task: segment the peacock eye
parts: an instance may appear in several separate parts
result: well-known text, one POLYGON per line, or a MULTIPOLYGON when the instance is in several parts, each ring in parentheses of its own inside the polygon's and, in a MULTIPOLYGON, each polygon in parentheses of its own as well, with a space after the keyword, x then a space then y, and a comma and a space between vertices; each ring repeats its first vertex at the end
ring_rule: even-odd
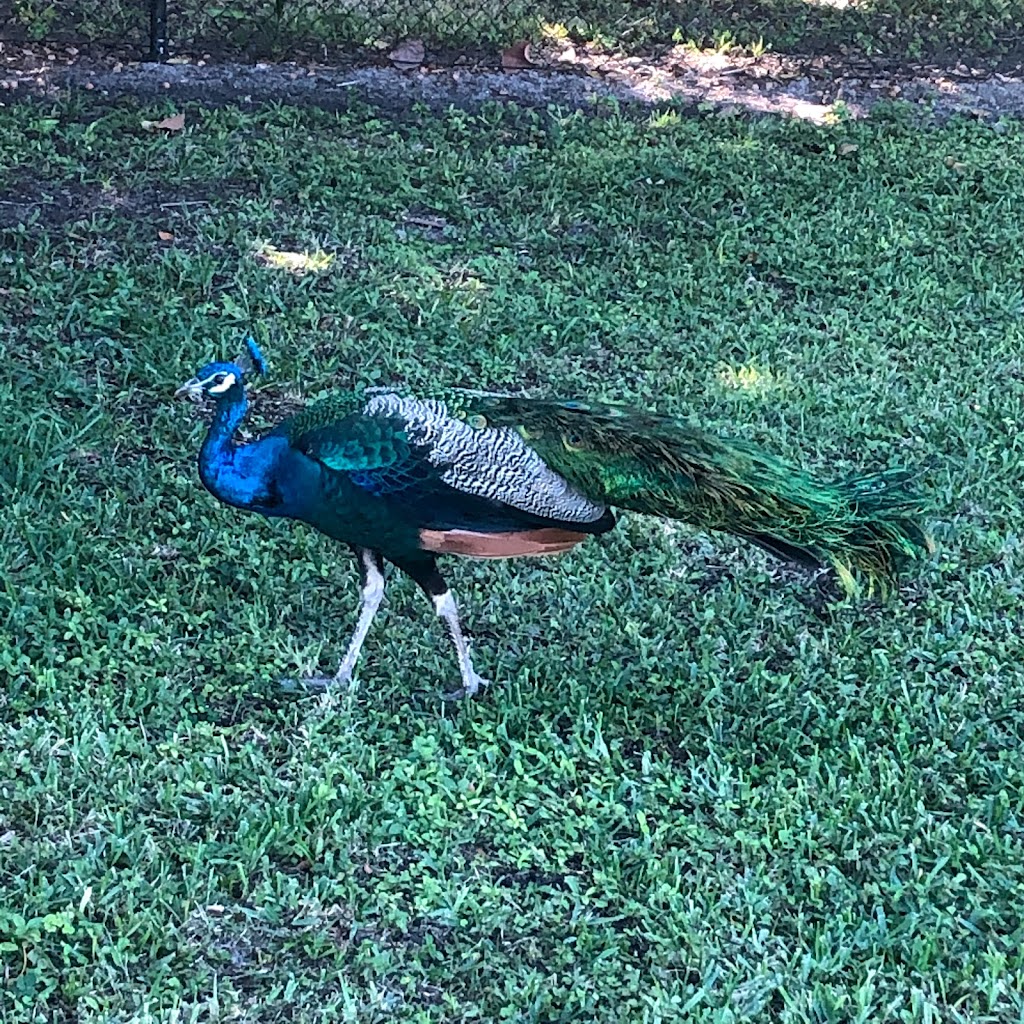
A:
POLYGON ((481 430, 487 428, 487 420, 483 415, 475 414, 468 418, 467 422, 470 427, 476 430, 481 430))
POLYGON ((580 435, 573 433, 568 433, 563 436, 563 445, 570 450, 582 448, 583 441, 580 435))

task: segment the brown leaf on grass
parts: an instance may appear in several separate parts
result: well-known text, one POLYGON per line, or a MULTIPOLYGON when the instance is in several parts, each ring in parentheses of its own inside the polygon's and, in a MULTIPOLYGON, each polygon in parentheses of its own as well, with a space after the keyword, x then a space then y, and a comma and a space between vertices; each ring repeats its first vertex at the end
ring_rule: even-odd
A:
POLYGON ((161 131, 174 132, 181 131, 185 126, 185 113, 180 113, 165 118, 159 121, 143 120, 140 125, 144 130, 153 131, 161 131))
POLYGON ((388 56, 397 69, 411 69, 417 67, 423 63, 425 56, 425 49, 423 41, 416 39, 402 41, 388 56))
POLYGON ((169 242, 174 240, 175 235, 171 232, 163 230, 158 230, 157 235, 158 235, 158 239, 164 242, 169 242))
POLYGON ((843 143, 838 148, 839 155, 846 156, 858 151, 859 147, 858 145, 850 143, 843 143))
POLYGON ((956 173, 962 173, 968 169, 968 165, 963 162, 959 161, 954 157, 948 155, 945 159, 945 165, 956 173))
POLYGON ((514 44, 503 51, 501 55, 501 65, 504 70, 515 70, 533 68, 536 64, 532 58, 530 44, 524 40, 514 44))

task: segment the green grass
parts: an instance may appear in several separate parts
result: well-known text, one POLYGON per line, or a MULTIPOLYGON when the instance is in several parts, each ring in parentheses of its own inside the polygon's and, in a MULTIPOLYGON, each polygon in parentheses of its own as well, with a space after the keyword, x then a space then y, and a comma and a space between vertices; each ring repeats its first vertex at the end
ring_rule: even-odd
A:
MULTIPOLYGON (((574 40, 642 54, 676 43, 760 53, 762 49, 848 55, 852 52, 901 59, 992 64, 1010 68, 1024 60, 1024 6, 1020 0, 760 0, 546 0, 250 0, 179 0, 168 5, 171 48, 287 57, 328 46, 389 48, 401 39, 422 38, 434 49, 462 47, 491 53, 523 38, 539 38, 545 25, 558 26, 574 40)), ((121 0, 14 0, 10 26, 33 39, 65 38, 111 42, 143 48, 149 24, 143 3, 121 0)))
POLYGON ((10 106, 0 111, 0 298, 0 616, 0 1022, 33 1021, 1016 1022, 1024 1012, 1024 678, 1020 626, 1024 473, 1023 125, 917 127, 895 107, 869 122, 828 125, 596 111, 590 116, 502 109, 388 120, 366 111, 191 109, 185 132, 159 138, 139 126, 170 111, 123 105, 10 106), (265 343, 273 375, 257 392, 253 424, 271 423, 295 398, 364 382, 505 387, 633 401, 750 438, 825 474, 909 465, 934 503, 940 553, 888 605, 823 603, 814 582, 747 547, 634 517, 557 563, 451 564, 481 671, 497 683, 482 699, 453 708, 436 697, 456 682, 455 662, 425 600, 397 579, 361 662, 359 691, 327 699, 281 693, 277 678, 336 664, 354 619, 358 584, 347 555, 307 530, 222 508, 198 484, 194 462, 204 427, 194 407, 171 402, 172 389, 209 358, 235 354, 250 324, 265 343), (297 276, 266 248, 314 253, 315 270, 297 276))

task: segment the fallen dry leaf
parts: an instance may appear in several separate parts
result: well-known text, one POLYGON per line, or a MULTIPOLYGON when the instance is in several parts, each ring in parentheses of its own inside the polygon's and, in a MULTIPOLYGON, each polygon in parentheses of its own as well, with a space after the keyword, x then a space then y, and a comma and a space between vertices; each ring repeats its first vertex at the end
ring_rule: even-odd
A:
POLYGON ((504 50, 501 55, 501 65, 504 70, 514 70, 531 68, 537 66, 532 58, 530 44, 525 41, 521 41, 504 50))
POLYGON ((838 151, 839 155, 845 156, 858 151, 859 147, 858 145, 850 143, 844 143, 839 146, 838 151))
POLYGON ((159 230, 157 232, 159 240, 166 242, 169 242, 174 240, 175 235, 171 232, 163 230, 159 230))
POLYGON ((395 66, 400 69, 411 69, 421 65, 425 57, 425 48, 423 42, 417 39, 403 41, 389 53, 389 57, 395 66))
POLYGON ((161 131, 174 132, 181 131, 185 125, 185 113, 181 113, 156 121, 143 120, 140 125, 144 130, 153 131, 161 131))
POLYGON ((955 158, 951 156, 945 157, 945 165, 950 169, 957 173, 961 173, 967 170, 968 166, 967 164, 959 161, 955 158))

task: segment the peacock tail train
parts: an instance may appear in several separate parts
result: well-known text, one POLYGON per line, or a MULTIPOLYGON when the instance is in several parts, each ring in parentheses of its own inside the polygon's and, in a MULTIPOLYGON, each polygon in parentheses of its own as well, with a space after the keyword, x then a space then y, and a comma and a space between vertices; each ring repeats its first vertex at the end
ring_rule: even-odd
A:
POLYGON ((743 538, 782 558, 807 564, 833 567, 847 593, 859 591, 857 576, 865 578, 868 592, 888 592, 901 565, 934 550, 932 540, 917 522, 926 510, 922 501, 908 490, 909 474, 895 469, 827 484, 744 441, 707 434, 677 419, 602 404, 483 395, 465 400, 465 411, 476 428, 514 428, 547 465, 591 500, 618 508, 683 521, 705 530, 723 531, 743 538))

